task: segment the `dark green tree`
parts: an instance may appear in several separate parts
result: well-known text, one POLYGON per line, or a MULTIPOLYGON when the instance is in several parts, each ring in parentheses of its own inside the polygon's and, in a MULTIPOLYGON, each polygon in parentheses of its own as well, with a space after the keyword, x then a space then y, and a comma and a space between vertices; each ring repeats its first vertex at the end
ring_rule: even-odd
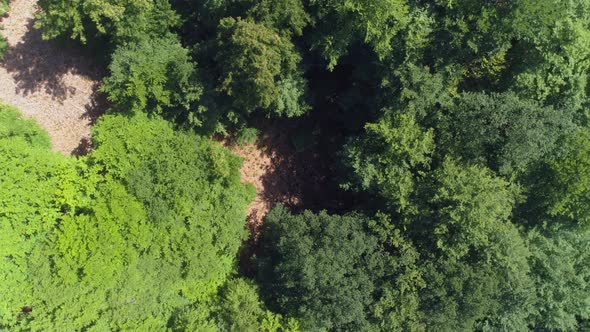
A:
POLYGON ((201 125, 202 115, 198 114, 200 109, 196 104, 203 90, 195 79, 195 65, 191 60, 187 50, 181 46, 174 36, 165 36, 161 38, 146 39, 117 48, 113 54, 110 66, 111 75, 105 79, 101 91, 107 93, 109 101, 113 102, 117 110, 134 112, 151 111, 169 118, 180 120, 191 125, 201 125))
POLYGON ((296 116, 304 113, 308 110, 304 100, 305 83, 297 68, 300 61, 300 56, 288 37, 282 36, 275 30, 250 20, 227 18, 220 21, 216 47, 217 52, 215 56, 220 74, 217 90, 222 94, 223 98, 229 97, 231 101, 229 106, 233 109, 230 119, 241 115, 246 115, 258 109, 263 110, 269 114, 275 115, 296 116))
POLYGON ((419 301, 416 294, 422 286, 421 273, 416 265, 419 256, 415 250, 383 215, 372 221, 360 215, 337 216, 321 212, 317 215, 307 210, 299 215, 290 214, 283 206, 278 206, 270 212, 266 219, 265 229, 261 239, 261 252, 256 261, 258 268, 258 279, 267 303, 273 308, 298 318, 305 330, 380 330, 387 331, 422 330, 418 309, 419 301))
POLYGON ((262 236, 261 242, 263 249, 257 260, 259 282, 266 295, 266 302, 273 307, 300 319, 305 329, 318 329, 339 330, 346 329, 363 330, 369 327, 370 306, 374 303, 375 279, 383 275, 382 252, 375 237, 370 236, 365 229, 365 220, 359 216, 331 216, 324 212, 316 215, 308 211, 300 215, 291 215, 283 206, 277 206, 265 219, 267 230, 262 236))
POLYGON ((549 171, 544 178, 540 179, 539 183, 542 187, 537 189, 540 191, 535 194, 536 198, 540 196, 542 200, 547 206, 548 213, 551 217, 551 220, 557 220, 563 222, 578 224, 587 230, 590 225, 590 160, 588 157, 590 154, 590 131, 586 128, 579 128, 574 134, 569 136, 565 141, 565 149, 564 153, 554 160, 549 161, 549 171))
POLYGON ((559 139, 572 128, 572 115, 566 111, 557 110, 551 107, 545 107, 536 102, 522 99, 511 93, 497 94, 475 93, 464 93, 457 99, 455 105, 451 106, 441 121, 439 130, 442 147, 451 154, 462 158, 466 161, 480 163, 488 166, 504 175, 511 175, 524 172, 531 164, 552 153, 559 139))
POLYGON ((590 287, 588 283, 590 276, 590 237, 586 231, 582 231, 578 228, 553 227, 545 230, 539 228, 530 232, 529 239, 532 254, 531 261, 531 274, 535 283, 538 301, 531 325, 539 329, 565 331, 584 330, 579 324, 583 320, 587 321, 590 317, 590 287))
POLYGON ((316 0, 312 0, 309 4, 311 16, 316 28, 311 38, 313 47, 319 51, 328 62, 328 68, 333 69, 340 58, 346 54, 352 46, 359 42, 367 44, 380 58, 384 58, 392 49, 392 40, 408 23, 407 16, 409 8, 405 0, 316 0))

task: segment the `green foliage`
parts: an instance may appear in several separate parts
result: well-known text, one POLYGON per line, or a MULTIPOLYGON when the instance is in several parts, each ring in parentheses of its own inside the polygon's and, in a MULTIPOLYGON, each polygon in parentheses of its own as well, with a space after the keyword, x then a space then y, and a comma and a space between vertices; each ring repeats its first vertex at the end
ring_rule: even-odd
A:
POLYGON ((426 248, 434 246, 441 251, 425 265, 424 278, 427 284, 420 296, 427 330, 433 329, 469 331, 478 329, 489 330, 527 330, 528 318, 534 310, 528 262, 530 252, 518 229, 509 220, 513 206, 518 198, 518 191, 506 181, 493 175, 492 171, 476 166, 463 166, 447 158, 434 174, 434 184, 423 189, 422 195, 429 198, 429 205, 433 214, 424 217, 429 221, 417 225, 423 238, 431 238, 432 244, 426 248))
POLYGON ((19 112, 13 108, 2 105, 0 109, 0 244, 0 276, 0 293, 2 297, 0 304, 0 328, 4 329, 18 324, 18 317, 23 306, 31 306, 37 299, 32 288, 39 282, 29 271, 29 266, 35 264, 34 253, 61 219, 73 213, 78 201, 77 192, 78 177, 76 160, 66 158, 50 151, 48 136, 32 120, 23 120, 19 112))
POLYGON ((442 145, 452 154, 471 162, 478 162, 488 166, 504 175, 509 175, 525 171, 531 164, 553 152, 557 142, 571 127, 571 115, 566 112, 561 112, 549 107, 544 107, 536 102, 521 99, 510 93, 503 94, 467 93, 462 95, 441 122, 441 135, 442 145))
POLYGON ((55 38, 59 36, 63 36, 78 40, 84 43, 88 40, 103 36, 117 44, 149 38, 153 38, 167 32, 169 28, 178 24, 178 18, 167 0, 147 0, 143 1, 127 0, 106 1, 102 0, 76 0, 72 1, 50 0, 41 0, 37 2, 41 10, 37 18, 36 27, 43 29, 44 38, 55 38))
POLYGON ((195 125, 200 124, 200 118, 192 110, 201 93, 201 88, 194 81, 194 65, 191 61, 187 50, 182 47, 175 37, 170 36, 162 38, 143 39, 136 43, 130 43, 115 50, 110 67, 111 75, 105 79, 101 91, 107 93, 109 101, 113 102, 117 109, 125 111, 151 111, 172 118, 179 118, 195 125))
POLYGON ((282 34, 289 36, 301 36, 305 27, 310 23, 310 18, 305 9, 301 0, 250 0, 255 5, 247 12, 248 16, 254 18, 256 22, 264 24, 265 26, 274 28, 282 34))
POLYGON ((492 252, 494 257, 489 259, 476 255, 466 260, 458 261, 453 259, 435 258, 425 263, 423 277, 426 283, 420 296, 426 330, 459 331, 472 331, 476 330, 493 331, 521 331, 528 330, 528 317, 535 312, 534 297, 531 293, 532 282, 528 274, 527 258, 530 254, 517 231, 513 230, 498 237, 496 245, 486 249, 492 252))
POLYGON ((531 262, 532 275, 537 288, 538 301, 536 304, 537 310, 534 316, 534 326, 544 329, 565 331, 584 330, 578 324, 583 320, 588 320, 590 316, 590 287, 588 283, 590 276, 590 238, 587 232, 581 232, 577 229, 558 229, 549 231, 543 231, 535 230, 530 233, 529 238, 532 253, 531 262))
POLYGON ((116 108, 128 114, 102 118, 93 137, 96 149, 90 157, 76 160, 50 153, 47 135, 10 108, 0 107, 0 296, 0 329, 47 330, 295 331, 300 329, 334 331, 473 331, 586 330, 590 324, 587 257, 590 214, 588 105, 590 57, 590 0, 503 1, 453 0, 414 1, 396 0, 140 0, 39 0, 38 26, 45 38, 68 37, 112 53, 111 73, 103 88, 116 108), (322 187, 337 188, 335 170, 342 170, 347 201, 325 197, 326 206, 342 215, 308 212, 295 216, 282 207, 272 210, 262 228, 256 262, 259 287, 235 275, 236 254, 247 233, 242 229, 247 204, 253 190, 240 182, 238 159, 207 139, 173 129, 160 116, 185 126, 227 132, 226 124, 240 129, 238 140, 251 141, 256 135, 249 122, 260 115, 303 118, 280 121, 295 152, 286 162, 311 154, 322 168, 322 187), (285 315, 268 312, 265 305, 285 315))
POLYGON ((3 16, 7 14, 10 9, 10 0, 3 0, 1 1, 0 2, 0 16, 3 16))
POLYGON ((94 129, 95 153, 87 159, 67 158, 49 151, 47 136, 29 121, 23 121, 12 108, 2 108, 0 131, 1 166, 0 215, 2 234, 2 303, 0 307, 0 326, 36 330, 165 330, 178 312, 200 307, 201 315, 192 319, 202 322, 214 322, 212 309, 203 310, 215 299, 218 289, 235 269, 237 251, 246 235, 244 224, 246 206, 253 196, 253 188, 241 183, 239 173, 240 160, 210 140, 186 133, 174 131, 167 122, 142 115, 133 117, 105 116, 94 129), (34 311, 24 314, 21 309, 30 306, 34 311))
POLYGON ((225 330, 234 332, 243 331, 259 331, 259 318, 263 317, 263 312, 256 288, 244 280, 238 279, 227 285, 220 298, 221 306, 220 311, 222 320, 228 325, 225 330))
POLYGON ((475 166, 463 166, 447 158, 442 166, 434 175, 435 181, 434 188, 427 189, 431 194, 430 202, 435 212, 432 228, 436 242, 436 246, 449 257, 460 258, 466 255, 471 251, 487 247, 493 239, 500 233, 505 232, 512 209, 518 197, 518 190, 503 179, 496 177, 489 170, 475 166))
POLYGON ((546 102, 551 104, 576 110, 581 109, 587 97, 587 87, 588 81, 586 73, 590 67, 590 32, 588 28, 590 7, 589 1, 566 1, 552 0, 543 2, 527 0, 518 2, 511 27, 520 40, 520 44, 513 48, 514 56, 522 63, 515 67, 512 83, 515 90, 522 95, 546 102))
POLYGON ((222 331, 243 332, 295 332, 299 331, 298 322, 292 319, 285 319, 281 316, 264 309, 263 305, 259 298, 258 291, 255 285, 250 282, 243 279, 234 279, 229 281, 223 289, 219 298, 220 304, 218 311, 222 331))
POLYGON ((262 109, 271 114, 294 116, 303 114, 307 109, 302 100, 304 86, 304 82, 297 70, 300 57, 289 39, 278 34, 275 30, 248 20, 227 18, 220 21, 216 47, 219 51, 215 57, 221 74, 218 89, 221 93, 231 98, 233 107, 238 111, 247 114, 257 109, 262 109))
POLYGON ((543 195, 544 202, 548 204, 548 212, 550 216, 567 221, 576 223, 587 229, 590 225, 590 158, 590 131, 586 128, 579 128, 575 133, 567 138, 565 142, 565 152, 556 159, 549 162, 549 167, 550 173, 546 176, 545 185, 541 188, 543 195))
POLYGON ((115 178, 120 179, 137 199, 144 204, 148 218, 157 222, 158 249, 169 268, 182 273, 183 284, 178 286, 184 297, 193 300, 204 299, 219 286, 231 271, 235 263, 235 254, 245 236, 243 222, 246 206, 253 197, 253 188, 241 183, 239 172, 241 161, 227 151, 208 140, 193 135, 176 133, 164 120, 150 120, 143 116, 128 118, 121 116, 104 117, 95 130, 93 138, 96 148, 91 160, 115 178))
POLYGON ((420 294, 421 304, 428 330, 435 329, 459 331, 486 330, 526 330, 529 323, 529 317, 534 311, 533 303, 535 299, 531 294, 532 282, 529 275, 528 259, 531 254, 518 228, 509 220, 513 206, 519 197, 519 191, 504 179, 496 177, 490 170, 476 166, 464 166, 447 158, 433 176, 435 181, 421 189, 421 197, 429 199, 428 208, 422 208, 426 220, 414 226, 421 241, 430 238, 430 244, 425 248, 436 248, 441 251, 429 250, 431 259, 425 263, 424 278, 427 285, 420 294))
POLYGON ((7 141, 13 139, 18 140, 22 140, 34 147, 49 149, 51 147, 49 137, 46 132, 41 129, 34 120, 26 120, 18 110, 12 107, 5 105, 0 105, 0 140, 7 141))
POLYGON ((259 135, 259 130, 255 128, 249 127, 244 127, 239 129, 236 135, 236 143, 239 145, 246 145, 255 143, 259 135))
POLYGON ((330 330, 353 329, 366 329, 368 325, 369 307, 373 302, 373 293, 375 289, 375 279, 383 274, 383 267, 380 262, 381 253, 376 238, 372 237, 363 229, 365 220, 358 216, 331 216, 324 212, 317 215, 307 211, 300 215, 291 215, 284 207, 278 206, 268 215, 265 222, 268 230, 262 237, 263 255, 257 261, 259 272, 258 279, 267 295, 267 301, 282 311, 300 319, 305 329, 326 329, 330 330))
POLYGON ((1 35, 0 36, 0 61, 3 61, 7 51, 8 51, 8 43, 5 37, 1 35))
POLYGON ((413 116, 407 113, 397 114, 388 110, 386 114, 379 122, 365 125, 366 135, 352 142, 345 147, 344 153, 345 159, 344 163, 353 171, 354 180, 343 185, 346 189, 369 190, 382 196, 389 202, 402 209, 410 205, 409 197, 414 190, 415 183, 415 176, 420 169, 427 169, 430 162, 431 155, 434 149, 433 130, 424 131, 415 121, 413 116))
POLYGON ((329 62, 328 67, 333 69, 341 57, 345 55, 351 46, 358 41, 364 42, 370 46, 380 58, 384 58, 392 49, 391 45, 392 40, 407 23, 408 6, 405 0, 310 0, 310 6, 313 13, 312 18, 317 27, 313 37, 313 47, 319 50, 329 62))
POLYGON ((394 227, 389 219, 383 215, 378 215, 376 221, 369 222, 370 229, 377 236, 382 247, 385 248, 383 257, 384 263, 384 274, 377 284, 377 301, 372 309, 375 330, 386 331, 425 331, 424 317, 420 307, 420 292, 426 285, 419 252, 408 240, 403 237, 402 232, 394 227))

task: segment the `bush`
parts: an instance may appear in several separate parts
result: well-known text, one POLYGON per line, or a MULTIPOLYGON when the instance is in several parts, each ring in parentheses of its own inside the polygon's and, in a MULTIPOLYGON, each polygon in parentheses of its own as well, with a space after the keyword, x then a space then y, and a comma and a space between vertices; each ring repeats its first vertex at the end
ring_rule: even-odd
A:
POLYGON ((191 124, 196 125, 200 124, 200 118, 191 110, 201 93, 201 89, 194 80, 194 74, 195 66, 191 61, 188 51, 181 46, 179 41, 175 37, 169 36, 164 38, 146 39, 120 47, 114 52, 110 67, 111 75, 105 79, 101 90, 107 93, 108 99, 114 103, 117 109, 125 111, 151 111, 173 119, 190 120, 191 124))
POLYGON ((244 225, 246 206, 254 195, 253 187, 241 183, 239 172, 241 160, 210 140, 183 132, 175 132, 165 120, 149 118, 143 114, 131 118, 120 115, 104 116, 94 128, 95 152, 89 157, 80 159, 68 158, 50 151, 47 136, 33 122, 21 120, 14 108, 0 108, 0 258, 1 283, 0 326, 4 328, 31 330, 165 330, 178 312, 191 308, 199 308, 205 321, 214 315, 210 305, 217 295, 218 289, 235 270, 237 251, 247 234, 244 225), (32 307, 32 312, 22 313, 22 307, 32 307))

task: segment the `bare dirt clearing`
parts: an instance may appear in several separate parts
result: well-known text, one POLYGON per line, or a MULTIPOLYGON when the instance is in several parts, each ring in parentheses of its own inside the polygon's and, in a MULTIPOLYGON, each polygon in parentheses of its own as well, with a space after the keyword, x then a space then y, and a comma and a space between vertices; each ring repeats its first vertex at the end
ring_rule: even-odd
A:
POLYGON ((29 0, 12 0, 9 15, 1 21, 4 28, 1 32, 8 39, 9 49, 4 60, 0 66, 0 97, 5 103, 18 107, 27 117, 33 117, 49 133, 54 149, 67 155, 73 154, 77 155, 87 152, 90 147, 90 128, 94 120, 103 110, 101 97, 97 92, 101 71, 73 45, 58 45, 52 41, 43 41, 40 31, 33 28, 36 2, 29 0))

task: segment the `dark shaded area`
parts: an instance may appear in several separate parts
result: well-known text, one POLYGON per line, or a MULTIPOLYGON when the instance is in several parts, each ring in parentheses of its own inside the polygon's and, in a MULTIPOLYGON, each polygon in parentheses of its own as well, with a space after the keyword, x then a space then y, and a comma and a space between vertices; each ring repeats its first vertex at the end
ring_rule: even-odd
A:
POLYGON ((95 83, 92 88, 91 100, 89 104, 85 105, 85 112, 80 117, 80 119, 88 120, 91 125, 94 125, 98 119, 111 105, 108 101, 106 94, 99 91, 100 83, 95 83))
POLYGON ((54 100, 63 101, 76 92, 75 88, 67 84, 63 78, 68 73, 83 75, 99 81, 103 73, 86 61, 92 57, 86 54, 80 45, 72 41, 47 41, 42 39, 41 32, 33 27, 34 21, 30 19, 27 25, 27 31, 22 41, 8 50, 3 63, 4 68, 12 75, 17 83, 16 93, 27 96, 35 92, 44 90, 47 94, 51 95, 54 100), (64 49, 68 52, 60 51, 64 49))
POLYGON ((72 149, 71 155, 78 157, 81 156, 85 155, 91 152, 92 150, 92 143, 90 139, 85 137, 81 140, 79 145, 73 150, 72 149))
MULTIPOLYGON (((373 57, 365 49, 359 48, 342 59, 340 64, 331 71, 327 69, 326 64, 317 53, 304 60, 309 87, 309 101, 312 107, 308 114, 296 118, 270 119, 263 115, 253 116, 250 120, 250 126, 255 127, 261 134, 258 141, 258 148, 271 155, 273 167, 263 176, 264 191, 264 200, 275 205, 281 203, 295 213, 310 210, 316 213, 325 210, 331 214, 345 214, 367 205, 367 196, 341 189, 339 184, 344 182, 346 174, 341 169, 339 154, 347 139, 362 133, 367 122, 373 121, 379 116, 379 84, 381 74, 376 62, 359 61, 360 58, 373 57)), ((253 276, 255 272, 250 259, 260 251, 257 236, 259 224, 251 221, 258 220, 257 211, 253 211, 252 215, 248 216, 251 237, 245 243, 239 254, 240 270, 245 276, 253 276)))

